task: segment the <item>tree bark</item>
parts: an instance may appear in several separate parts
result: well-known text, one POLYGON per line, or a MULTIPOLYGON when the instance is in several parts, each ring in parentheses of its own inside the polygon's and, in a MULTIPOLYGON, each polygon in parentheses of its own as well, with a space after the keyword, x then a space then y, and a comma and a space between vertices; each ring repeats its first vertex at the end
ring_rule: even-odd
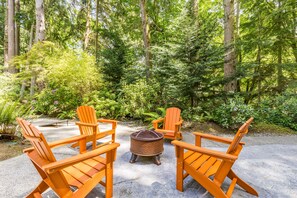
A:
POLYGON ((147 82, 148 82, 151 75, 150 73, 151 69, 150 58, 150 42, 149 27, 146 10, 145 8, 146 4, 146 0, 140 0, 140 6, 142 22, 143 37, 144 45, 145 56, 146 74, 146 78, 147 82))
MULTIPOLYGON (((20 24, 17 17, 15 17, 15 53, 16 55, 20 55, 20 24)), ((20 0, 15 0, 15 16, 17 16, 20 12, 20 0)))
POLYGON ((5 19, 4 34, 4 64, 5 68, 8 68, 8 8, 7 1, 5 5, 4 3, 5 7, 5 19))
POLYGON ((88 0, 86 2, 86 30, 84 36, 84 42, 83 49, 86 50, 89 44, 89 42, 91 31, 90 25, 91 17, 91 2, 92 1, 88 0))
POLYGON ((98 19, 99 15, 99 0, 96 0, 96 23, 95 21, 96 31, 95 46, 96 64, 97 62, 98 64, 98 35, 99 33, 98 30, 99 32, 98 27, 98 23, 99 17, 98 19))
POLYGON ((28 51, 32 48, 33 44, 34 36, 34 22, 31 26, 30 33, 30 35, 28 47, 28 51))
POLYGON ((34 1, 36 2, 36 35, 35 42, 42 41, 46 40, 45 39, 45 30, 46 32, 45 25, 45 19, 44 8, 44 4, 43 0, 38 0, 34 1))
MULTIPOLYGON (((282 92, 284 85, 283 80, 284 80, 282 64, 282 56, 283 42, 282 35, 279 35, 277 39, 277 45, 276 43, 277 49, 277 58, 278 62, 277 67, 277 90, 280 94, 282 92)), ((279 30, 283 30, 281 29, 283 28, 281 22, 282 15, 281 17, 282 12, 279 12, 278 17, 278 26, 279 30)), ((279 0, 278 2, 278 10, 281 10, 282 8, 281 2, 279 0)))
POLYGON ((291 45, 293 54, 295 58, 295 62, 297 63, 297 33, 296 35, 297 29, 297 24, 296 9, 296 4, 294 3, 292 3, 292 16, 293 20, 292 33, 292 41, 291 45))
MULTIPOLYGON (((8 18, 7 16, 8 22, 8 63, 15 55, 15 23, 14 18, 15 14, 14 10, 14 0, 8 0, 8 4, 7 2, 8 8, 8 18)), ((9 64, 8 68, 8 72, 11 73, 16 73, 16 69, 13 65, 9 64)))
MULTIPOLYGON (((235 64, 237 65, 242 63, 242 49, 241 45, 240 28, 240 0, 236 0, 236 33, 235 37, 236 49, 236 54, 237 58, 235 59, 236 63, 235 64)), ((240 84, 241 84, 240 80, 237 80, 237 92, 240 92, 240 84)))
POLYGON ((199 11, 199 0, 193 0, 193 3, 194 15, 196 18, 197 19, 198 19, 199 11))
POLYGON ((236 92, 237 87, 237 83, 236 79, 233 79, 236 72, 235 64, 235 60, 234 39, 234 0, 224 0, 224 45, 225 49, 224 66, 224 76, 227 81, 224 88, 226 92, 236 92))

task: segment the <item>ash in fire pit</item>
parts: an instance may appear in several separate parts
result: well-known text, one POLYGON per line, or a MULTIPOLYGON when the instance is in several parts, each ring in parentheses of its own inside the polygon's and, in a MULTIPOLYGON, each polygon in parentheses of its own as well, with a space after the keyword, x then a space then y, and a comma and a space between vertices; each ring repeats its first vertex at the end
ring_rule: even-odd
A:
POLYGON ((137 157, 140 156, 154 156, 154 163, 158 165, 160 165, 161 164, 160 159, 160 155, 163 151, 164 150, 163 145, 163 138, 164 138, 163 134, 158 133, 152 130, 143 130, 131 134, 130 137, 130 150, 132 153, 131 160, 130 158, 130 163, 132 163, 136 162, 137 157))

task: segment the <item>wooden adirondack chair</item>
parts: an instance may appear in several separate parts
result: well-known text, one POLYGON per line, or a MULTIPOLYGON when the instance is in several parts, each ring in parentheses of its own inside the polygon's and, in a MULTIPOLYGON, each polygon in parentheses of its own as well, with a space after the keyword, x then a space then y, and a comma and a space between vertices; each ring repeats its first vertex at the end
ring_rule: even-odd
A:
MULTIPOLYGON (((99 119, 96 118, 96 113, 94 108, 89 106, 81 106, 77 108, 78 119, 79 117, 80 122, 76 122, 76 125, 80 126, 79 127, 80 133, 83 135, 87 135, 87 142, 93 141, 92 142, 92 147, 93 149, 97 148, 96 142, 97 140, 105 137, 111 135, 111 141, 104 143, 98 146, 102 146, 110 143, 115 142, 115 134, 117 123, 115 120, 99 119), (112 129, 105 131, 100 131, 99 128, 99 122, 111 123, 112 125, 112 129)), ((77 144, 74 144, 73 147, 78 146, 77 144)))
POLYGON ((20 118, 17 119, 17 120, 22 129, 23 136, 30 141, 33 147, 25 150, 24 151, 28 156, 42 178, 42 180, 39 184, 27 197, 41 197, 41 194, 50 187, 59 197, 84 197, 99 183, 105 187, 105 197, 112 197, 113 187, 113 161, 115 160, 116 150, 119 145, 118 143, 113 143, 91 151, 86 153, 86 142, 87 136, 83 135, 70 138, 50 143, 48 143, 41 132, 30 123, 20 118), (57 161, 51 150, 52 148, 75 142, 75 141, 79 141, 80 149, 80 154, 63 160, 57 161), (100 154, 105 154, 105 158, 101 157, 100 154), (105 178, 105 183, 101 180, 105 178))
POLYGON ((180 115, 181 111, 180 109, 175 107, 171 107, 171 108, 166 109, 166 113, 165 118, 160 118, 156 120, 152 121, 153 127, 156 132, 162 133, 164 134, 164 138, 175 140, 178 139, 182 139, 182 134, 180 130, 183 121, 180 115), (163 122, 163 127, 161 130, 158 126, 159 122, 160 123, 163 122))
POLYGON ((232 167, 238 156, 244 144, 241 140, 244 135, 248 133, 248 128, 253 119, 251 117, 247 122, 240 127, 233 140, 206 134, 198 133, 193 133, 196 137, 195 146, 184 142, 176 141, 171 142, 175 145, 176 150, 177 164, 176 187, 179 191, 183 191, 183 181, 189 174, 209 192, 215 197, 223 198, 224 197, 231 197, 236 184, 240 186, 252 195, 258 196, 258 193, 249 185, 237 176, 232 169, 232 167), (201 139, 203 138, 223 143, 230 144, 230 145, 226 153, 203 148, 201 148, 201 139), (229 188, 226 193, 220 188, 226 177, 230 178, 232 181, 229 188), (213 176, 213 179, 208 177, 213 176))

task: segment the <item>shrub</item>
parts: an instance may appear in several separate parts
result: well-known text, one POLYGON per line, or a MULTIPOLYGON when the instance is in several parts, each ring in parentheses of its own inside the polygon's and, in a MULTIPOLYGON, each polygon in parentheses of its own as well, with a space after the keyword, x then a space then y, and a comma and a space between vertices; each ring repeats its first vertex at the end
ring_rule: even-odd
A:
POLYGON ((34 111, 39 114, 41 114, 62 118, 73 118, 75 115, 75 111, 76 107, 80 105, 82 101, 82 98, 71 89, 67 87, 60 87, 56 89, 51 89, 49 88, 43 89, 39 95, 37 96, 37 100, 32 102, 35 109, 34 111))
POLYGON ((99 87, 101 77, 97 70, 94 57, 87 54, 87 53, 75 51, 68 49, 64 49, 53 43, 49 42, 40 42, 35 44, 29 52, 15 58, 13 63, 21 69, 20 73, 18 75, 18 87, 21 87, 20 83, 26 83, 26 88, 24 92, 24 100, 31 101, 35 108, 35 112, 51 116, 56 116, 62 118, 71 118, 75 116, 75 108, 81 104, 84 95, 91 92, 99 87), (36 86, 29 85, 31 81, 31 77, 36 77, 36 86), (28 86, 32 86, 29 88, 34 88, 35 93, 33 96, 29 91, 28 86))
POLYGON ((110 92, 106 89, 105 89, 98 91, 94 91, 90 93, 85 95, 83 99, 83 104, 85 105, 92 106, 95 108, 97 116, 100 117, 116 118, 119 116, 120 106, 118 102, 116 100, 116 96, 115 94, 110 92))
POLYGON ((0 134, 3 133, 13 135, 11 136, 15 135, 16 129, 16 124, 15 126, 16 118, 19 117, 29 114, 29 109, 22 106, 17 103, 12 103, 4 101, 5 102, 1 101, 3 102, 0 102, 0 134))
POLYGON ((296 130, 297 130, 297 99, 295 96, 285 95, 280 95, 273 98, 268 98, 270 99, 263 100, 259 106, 259 117, 264 121, 278 125, 291 128, 291 129, 296 130))
POLYGON ((244 100, 242 98, 237 97, 230 99, 226 103, 221 105, 217 108, 216 107, 213 113, 213 120, 218 123, 224 127, 229 128, 233 128, 231 129, 237 128, 247 120, 248 118, 257 116, 256 112, 252 106, 244 104, 244 100))
POLYGON ((144 80, 138 80, 135 84, 125 85, 123 85, 122 96, 119 101, 121 106, 121 115, 123 116, 127 116, 135 118, 140 118, 140 119, 144 118, 144 113, 154 111, 156 108, 156 102, 158 99, 158 95, 156 90, 158 90, 157 84, 150 83, 152 84, 148 85, 144 80))

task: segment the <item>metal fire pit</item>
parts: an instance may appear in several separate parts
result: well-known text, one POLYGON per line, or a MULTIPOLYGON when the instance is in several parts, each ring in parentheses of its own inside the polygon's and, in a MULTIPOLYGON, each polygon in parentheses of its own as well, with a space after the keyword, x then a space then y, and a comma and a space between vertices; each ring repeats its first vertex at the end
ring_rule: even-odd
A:
POLYGON ((154 156, 154 163, 158 165, 160 165, 161 164, 160 159, 160 155, 163 151, 164 150, 163 145, 163 138, 164 138, 163 134, 158 133, 152 130, 143 130, 141 131, 135 132, 130 135, 130 150, 132 153, 130 161, 130 163, 134 163, 138 157, 139 156, 154 156))

